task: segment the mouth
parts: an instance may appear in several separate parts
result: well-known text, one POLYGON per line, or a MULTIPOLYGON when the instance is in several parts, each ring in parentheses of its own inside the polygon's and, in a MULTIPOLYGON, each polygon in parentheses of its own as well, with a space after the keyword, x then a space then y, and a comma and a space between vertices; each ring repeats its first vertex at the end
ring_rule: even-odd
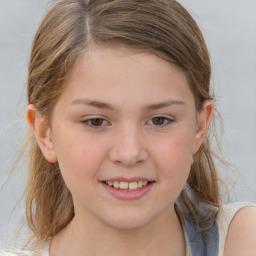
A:
POLYGON ((142 177, 135 177, 131 178, 121 177, 116 177, 111 179, 105 180, 103 180, 100 182, 107 193, 120 200, 136 200, 142 198, 152 190, 156 182, 155 180, 150 180, 146 178, 142 177))
POLYGON ((110 187, 121 190, 132 191, 137 190, 141 188, 145 187, 155 182, 156 181, 134 181, 130 182, 122 181, 103 181, 104 184, 110 187))

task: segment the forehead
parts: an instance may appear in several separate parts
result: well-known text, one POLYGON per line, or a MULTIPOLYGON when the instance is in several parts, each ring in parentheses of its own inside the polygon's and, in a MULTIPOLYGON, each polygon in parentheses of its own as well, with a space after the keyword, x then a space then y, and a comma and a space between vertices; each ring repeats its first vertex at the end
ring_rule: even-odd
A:
POLYGON ((159 97, 166 98, 162 100, 168 100, 172 97, 180 98, 192 96, 185 73, 179 68, 173 64, 149 52, 136 50, 123 47, 93 47, 80 56, 76 63, 66 84, 66 88, 64 94, 72 100, 79 95, 90 96, 96 98, 102 98, 109 100, 122 101, 123 99, 147 104, 147 101, 157 101, 159 97))

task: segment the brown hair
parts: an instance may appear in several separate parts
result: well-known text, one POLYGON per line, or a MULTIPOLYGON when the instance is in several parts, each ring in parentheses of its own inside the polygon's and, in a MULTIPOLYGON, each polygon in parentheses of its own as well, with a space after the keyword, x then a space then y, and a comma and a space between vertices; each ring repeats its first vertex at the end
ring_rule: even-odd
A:
MULTIPOLYGON (((210 92, 210 84, 211 68, 209 54, 202 34, 193 18, 180 4, 173 0, 95 0, 91 1, 79 0, 60 0, 52 7, 44 18, 35 37, 31 53, 31 59, 29 69, 27 94, 29 103, 35 105, 37 109, 50 123, 52 110, 65 86, 65 82, 79 56, 93 44, 102 45, 121 45, 151 52, 160 57, 179 66, 186 73, 190 88, 194 96, 197 111, 201 110, 204 100, 211 99, 210 92)), ((74 216, 74 210, 71 195, 63 180, 57 163, 50 163, 46 161, 30 130, 27 136, 30 149, 30 167, 29 178, 25 193, 26 199, 27 221, 37 240, 47 241, 68 224, 74 216)), ((203 231, 209 227, 216 216, 216 211, 200 211, 200 204, 205 203, 215 207, 219 207, 220 199, 217 175, 212 156, 208 137, 195 156, 187 183, 176 203, 177 208, 185 212, 185 217, 194 225, 198 225, 203 231)))

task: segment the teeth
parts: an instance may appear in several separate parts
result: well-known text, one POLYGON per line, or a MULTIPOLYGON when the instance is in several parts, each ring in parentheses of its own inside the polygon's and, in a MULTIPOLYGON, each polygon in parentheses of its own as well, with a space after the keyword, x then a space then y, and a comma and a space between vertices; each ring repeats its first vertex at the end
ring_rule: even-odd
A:
POLYGON ((135 190, 139 187, 138 186, 137 182, 130 182, 129 185, 129 190, 135 190))
POLYGON ((137 190, 135 189, 140 188, 147 185, 149 183, 146 181, 141 181, 135 182, 137 181, 130 182, 120 181, 122 182, 116 181, 106 181, 106 184, 110 186, 113 186, 114 188, 128 190, 126 189, 133 190, 137 190))
POLYGON ((113 185, 115 188, 119 188, 119 182, 118 181, 114 181, 113 184, 113 185))
POLYGON ((143 181, 142 184, 144 186, 148 185, 147 184, 147 181, 143 181))
POLYGON ((129 184, 127 183, 129 182, 120 182, 119 184, 119 188, 122 189, 128 189, 129 184))
POLYGON ((143 181, 139 181, 138 184, 138 186, 140 189, 143 185, 143 181))

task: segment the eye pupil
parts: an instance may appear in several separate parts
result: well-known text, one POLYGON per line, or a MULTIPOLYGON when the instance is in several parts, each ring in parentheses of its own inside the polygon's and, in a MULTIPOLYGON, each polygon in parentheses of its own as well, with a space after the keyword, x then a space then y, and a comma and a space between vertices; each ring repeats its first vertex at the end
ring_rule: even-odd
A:
POLYGON ((103 123, 103 119, 99 118, 94 118, 96 119, 92 119, 91 122, 93 126, 101 126, 103 123))
POLYGON ((156 117, 152 119, 153 124, 158 125, 162 125, 164 123, 165 119, 164 117, 156 117))

